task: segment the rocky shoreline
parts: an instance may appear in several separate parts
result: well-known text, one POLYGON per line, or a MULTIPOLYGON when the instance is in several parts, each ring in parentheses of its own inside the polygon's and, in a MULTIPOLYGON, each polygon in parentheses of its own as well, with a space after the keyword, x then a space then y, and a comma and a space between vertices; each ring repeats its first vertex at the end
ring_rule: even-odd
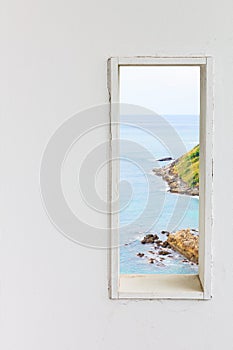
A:
POLYGON ((166 257, 171 258, 174 250, 184 256, 183 262, 189 262, 192 264, 198 264, 199 238, 197 234, 197 230, 184 229, 186 230, 179 230, 174 233, 170 233, 167 231, 162 231, 161 234, 166 234, 167 238, 165 241, 160 240, 158 234, 148 234, 141 240, 141 244, 148 244, 152 245, 153 251, 152 249, 147 252, 154 256, 152 257, 145 256, 145 254, 140 252, 136 255, 140 258, 147 257, 148 263, 153 264, 159 261, 160 262, 165 261, 166 257))
POLYGON ((162 177, 164 181, 166 181, 169 187, 169 192, 173 193, 182 194, 193 196, 198 196, 199 194, 199 186, 192 187, 192 188, 180 178, 174 170, 174 166, 176 163, 176 161, 168 165, 161 168, 154 168, 153 171, 154 174, 162 177))

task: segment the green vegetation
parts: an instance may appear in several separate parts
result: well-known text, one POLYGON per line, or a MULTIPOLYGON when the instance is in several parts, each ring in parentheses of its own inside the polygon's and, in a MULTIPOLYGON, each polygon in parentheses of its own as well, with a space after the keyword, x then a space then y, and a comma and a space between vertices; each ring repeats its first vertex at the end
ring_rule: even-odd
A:
POLYGON ((200 149, 198 144, 190 151, 185 154, 177 160, 173 167, 173 172, 177 174, 182 180, 190 186, 190 188, 197 187, 199 186, 199 153, 200 149))

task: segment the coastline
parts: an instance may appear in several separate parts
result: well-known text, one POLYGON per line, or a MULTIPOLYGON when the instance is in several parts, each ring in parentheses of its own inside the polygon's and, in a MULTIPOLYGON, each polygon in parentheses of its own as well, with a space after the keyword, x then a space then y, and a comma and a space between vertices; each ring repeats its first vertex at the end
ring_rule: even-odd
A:
POLYGON ((181 179, 174 170, 174 167, 176 163, 176 161, 175 161, 170 164, 160 168, 156 168, 152 169, 153 173, 158 176, 161 176, 166 183, 168 184, 169 188, 169 192, 177 194, 182 194, 192 196, 199 196, 199 186, 195 186, 191 188, 188 184, 181 179))
MULTIPOLYGON (((167 233, 167 240, 162 243, 161 247, 170 248, 176 251, 193 263, 198 264, 198 253, 199 237, 193 234, 189 228, 187 229, 179 230, 174 233, 167 233)), ((175 166, 180 160, 180 158, 167 165, 160 168, 156 168, 152 169, 154 174, 161 177, 166 182, 168 186, 168 190, 170 193, 199 197, 199 184, 195 186, 191 187, 179 176, 175 170, 175 166)), ((141 243, 147 243, 153 239, 149 236, 144 237, 141 243)), ((164 253, 170 253, 168 252, 161 252, 164 253)), ((154 239, 154 244, 156 241, 154 239)))
POLYGON ((146 253, 141 250, 137 253, 137 257, 141 258, 145 258, 149 264, 165 264, 166 260, 175 259, 175 253, 181 254, 182 258, 182 263, 190 263, 191 265, 195 264, 198 265, 198 261, 199 241, 198 231, 190 228, 186 229, 179 230, 173 233, 166 231, 161 231, 161 234, 166 236, 164 241, 159 233, 149 234, 145 235, 141 241, 142 246, 149 245, 150 249, 146 253))
MULTIPOLYGON (((186 187, 183 191, 170 187, 173 179, 169 176, 170 181, 166 181, 160 176, 155 176, 157 169, 153 172, 153 168, 169 168, 169 165, 176 163, 174 170, 190 185, 198 169, 195 168, 196 162, 194 162, 198 157, 193 158, 189 151, 178 158, 174 157, 168 157, 167 149, 165 149, 149 138, 144 138, 144 134, 137 133, 128 126, 121 125, 121 134, 123 138, 133 140, 137 137, 150 149, 153 151, 153 155, 148 157, 143 150, 137 154, 137 157, 142 163, 150 177, 150 181, 152 181, 155 200, 165 198, 163 210, 159 213, 155 212, 153 206, 149 210, 136 225, 127 227, 125 224, 131 223, 131 208, 134 214, 143 211, 147 193, 144 189, 144 176, 139 169, 133 169, 129 168, 127 163, 122 162, 121 173, 122 178, 125 177, 136 187, 138 196, 132 197, 131 207, 121 212, 121 218, 122 228, 120 233, 122 238, 122 244, 120 248, 120 270, 122 274, 198 274, 198 264, 190 260, 186 257, 182 253, 175 249, 174 244, 168 245, 167 239, 169 234, 173 235, 179 230, 190 228, 191 233, 198 236, 198 196, 194 192, 191 196, 186 187), (174 231, 168 224, 173 214, 173 207, 181 219, 174 231), (190 201, 185 216, 182 205, 175 207, 176 203, 182 202, 180 197, 187 197, 190 201), (146 235, 153 235, 154 239, 147 239, 146 235), (151 223, 152 219, 154 223, 152 227, 151 223), (188 167, 188 174, 185 172, 188 167)), ((193 130, 196 130, 196 124, 190 122, 191 119, 186 117, 180 119, 175 117, 171 119, 175 128, 179 133, 184 141, 185 148, 190 151, 197 142, 193 130)), ((134 149, 121 148, 121 154, 125 157, 135 157, 134 149)), ((139 119, 140 124, 153 130, 154 125, 150 124, 144 117, 139 119)), ((121 193, 123 198, 126 193, 121 193)))
MULTIPOLYGON (((190 229, 188 224, 184 226, 187 228, 181 228, 174 232, 169 232, 162 228, 159 230, 147 232, 140 232, 140 236, 133 242, 124 245, 124 250, 130 250, 133 254, 137 261, 132 270, 125 271, 121 273, 138 273, 138 269, 140 269, 141 273, 160 273, 195 274, 198 270, 198 257, 199 233, 197 228, 190 229)), ((168 165, 158 168, 151 169, 151 174, 162 177, 166 184, 164 191, 177 196, 182 195, 188 196, 199 199, 199 188, 190 188, 173 170, 179 159, 171 161, 168 165)), ((128 264, 128 254, 124 254, 124 260, 123 264, 128 264)))

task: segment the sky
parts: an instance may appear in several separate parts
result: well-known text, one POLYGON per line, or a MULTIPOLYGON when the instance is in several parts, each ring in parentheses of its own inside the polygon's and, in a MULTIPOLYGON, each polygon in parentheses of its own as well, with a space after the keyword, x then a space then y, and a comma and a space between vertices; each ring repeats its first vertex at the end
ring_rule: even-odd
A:
POLYGON ((138 105, 149 109, 160 115, 183 115, 192 114, 199 115, 200 105, 200 68, 196 66, 120 66, 120 102, 123 103, 138 105))

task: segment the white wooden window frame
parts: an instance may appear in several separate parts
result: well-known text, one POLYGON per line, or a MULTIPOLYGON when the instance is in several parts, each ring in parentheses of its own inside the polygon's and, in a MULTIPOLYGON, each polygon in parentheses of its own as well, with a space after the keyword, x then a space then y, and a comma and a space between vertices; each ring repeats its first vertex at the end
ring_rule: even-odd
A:
POLYGON ((213 169, 212 141, 213 135, 213 57, 205 56, 199 57, 116 57, 108 59, 108 86, 110 101, 110 159, 119 159, 119 143, 112 142, 119 139, 119 108, 117 107, 119 103, 119 66, 200 66, 200 94, 201 98, 200 105, 200 187, 199 214, 199 275, 121 275, 119 268, 119 214, 113 211, 113 203, 112 199, 119 195, 119 191, 120 161, 110 162, 109 171, 110 176, 109 181, 109 213, 110 237, 109 260, 109 297, 112 299, 204 299, 211 299, 211 268, 212 262, 211 245, 212 221, 212 191, 213 169))

